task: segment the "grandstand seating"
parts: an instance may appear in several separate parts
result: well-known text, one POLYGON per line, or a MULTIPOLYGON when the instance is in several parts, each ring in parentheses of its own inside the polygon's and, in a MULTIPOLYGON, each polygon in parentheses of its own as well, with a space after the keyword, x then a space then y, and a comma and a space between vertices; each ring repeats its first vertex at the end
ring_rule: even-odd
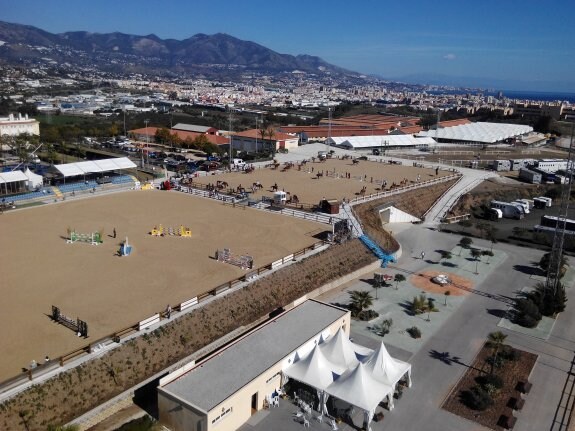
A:
POLYGON ((62 184, 58 185, 58 187, 62 193, 76 192, 90 190, 101 186, 93 180, 88 180, 90 181, 72 183, 62 184))
POLYGON ((133 183, 133 181, 134 181, 132 177, 128 175, 118 175, 120 176, 115 176, 111 177, 112 183, 115 184, 120 184, 133 183))
POLYGON ((45 198, 49 195, 55 194, 51 188, 44 188, 43 191, 38 191, 25 193, 14 195, 2 197, 5 201, 10 202, 15 202, 25 200, 29 200, 41 198, 45 198))
POLYGON ((359 237, 359 238, 366 246, 369 249, 379 258, 382 260, 381 267, 386 267, 389 262, 395 262, 395 257, 386 253, 372 240, 365 234, 359 237))

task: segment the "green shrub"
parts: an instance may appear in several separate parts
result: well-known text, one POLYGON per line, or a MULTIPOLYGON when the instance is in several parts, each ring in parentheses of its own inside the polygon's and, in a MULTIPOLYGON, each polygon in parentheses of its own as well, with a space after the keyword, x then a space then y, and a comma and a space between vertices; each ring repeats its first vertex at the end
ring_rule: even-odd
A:
POLYGON ((476 410, 481 411, 485 410, 493 404, 493 399, 489 393, 483 387, 479 386, 473 386, 470 390, 463 393, 463 400, 465 404, 470 408, 476 410))
POLYGON ((407 331, 411 337, 416 339, 421 338, 422 334, 420 330, 417 326, 414 326, 407 329, 407 331))
POLYGON ((520 351, 519 351, 508 346, 500 352, 497 354, 500 356, 504 359, 510 361, 516 361, 520 359, 521 355, 520 351))
POLYGON ((484 387, 488 386, 489 385, 497 389, 501 389, 504 385, 503 379, 499 376, 495 374, 487 374, 479 376, 475 379, 477 383, 484 387))
POLYGON ((358 313, 357 313, 356 317, 358 320, 365 321, 369 321, 374 319, 378 317, 380 313, 378 313, 373 310, 364 310, 358 313))
POLYGON ((526 327, 531 328, 536 327, 542 316, 538 306, 531 298, 520 298, 515 300, 514 309, 514 322, 520 325, 526 327))

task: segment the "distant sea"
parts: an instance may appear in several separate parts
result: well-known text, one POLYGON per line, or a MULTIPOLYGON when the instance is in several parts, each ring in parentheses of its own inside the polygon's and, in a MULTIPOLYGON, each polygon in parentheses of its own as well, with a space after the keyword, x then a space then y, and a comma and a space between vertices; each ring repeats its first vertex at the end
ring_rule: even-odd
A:
MULTIPOLYGON (((546 92, 528 91, 508 91, 502 90, 503 96, 512 99, 528 100, 537 101, 565 101, 571 103, 575 103, 575 93, 546 92)), ((435 95, 446 94, 476 94, 480 93, 484 95, 497 97, 499 91, 486 91, 482 92, 477 90, 473 91, 457 90, 430 90, 426 93, 435 95)))

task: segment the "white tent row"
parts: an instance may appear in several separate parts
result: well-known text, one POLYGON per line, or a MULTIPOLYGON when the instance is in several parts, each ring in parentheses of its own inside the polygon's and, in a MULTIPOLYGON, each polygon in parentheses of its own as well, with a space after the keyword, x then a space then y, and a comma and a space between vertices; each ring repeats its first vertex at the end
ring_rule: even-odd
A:
POLYGON ((43 184, 43 176, 33 173, 28 167, 25 172, 20 171, 16 171, 4 172, 0 173, 0 184, 4 184, 20 182, 25 182, 28 189, 32 191, 43 184))
POLYGON ((283 371, 284 377, 293 379, 309 385, 317 390, 320 403, 318 410, 323 414, 327 414, 327 400, 329 396, 340 399, 365 411, 365 422, 369 423, 380 401, 387 398, 389 409, 393 409, 393 397, 397 383, 407 374, 408 386, 411 386, 411 365, 391 357, 382 341, 376 352, 351 342, 341 327, 335 336, 321 342, 306 356, 293 364, 283 371))
POLYGON ((518 124, 495 123, 483 122, 478 122, 442 128, 436 130, 432 130, 419 132, 416 136, 423 137, 429 137, 439 139, 452 140, 468 142, 495 143, 512 137, 521 135, 532 132, 533 128, 529 126, 518 124))
POLYGON ((28 177, 21 171, 11 171, 9 172, 1 172, 0 175, 0 184, 5 184, 15 182, 28 181, 28 177))
POLYGON ((328 145, 335 146, 352 150, 357 149, 376 148, 380 148, 384 149, 388 148, 405 147, 411 147, 432 146, 436 144, 435 140, 431 137, 415 137, 411 135, 389 135, 358 136, 338 137, 331 137, 326 141, 328 145))
POLYGON ((64 164, 54 166, 58 171, 61 174, 65 177, 77 176, 82 175, 112 171, 116 170, 136 168, 136 165, 126 157, 120 158, 113 158, 64 164))

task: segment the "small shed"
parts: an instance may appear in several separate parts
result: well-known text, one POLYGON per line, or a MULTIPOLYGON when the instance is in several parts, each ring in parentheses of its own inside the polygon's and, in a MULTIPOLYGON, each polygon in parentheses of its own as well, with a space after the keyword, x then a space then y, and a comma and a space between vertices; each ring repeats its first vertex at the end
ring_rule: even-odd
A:
POLYGON ((322 212, 329 214, 338 214, 339 212, 339 201, 334 199, 325 199, 320 202, 320 208, 322 212))

